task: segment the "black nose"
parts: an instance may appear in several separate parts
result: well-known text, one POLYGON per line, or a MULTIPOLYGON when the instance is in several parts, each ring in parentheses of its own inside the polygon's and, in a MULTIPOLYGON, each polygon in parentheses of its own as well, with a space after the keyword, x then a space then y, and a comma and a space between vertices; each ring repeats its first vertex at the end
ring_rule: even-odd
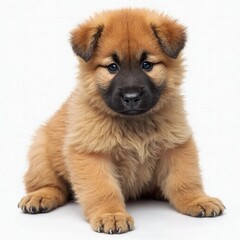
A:
POLYGON ((132 107, 136 107, 141 101, 142 96, 141 92, 133 91, 135 92, 127 92, 122 95, 122 99, 125 106, 132 107))

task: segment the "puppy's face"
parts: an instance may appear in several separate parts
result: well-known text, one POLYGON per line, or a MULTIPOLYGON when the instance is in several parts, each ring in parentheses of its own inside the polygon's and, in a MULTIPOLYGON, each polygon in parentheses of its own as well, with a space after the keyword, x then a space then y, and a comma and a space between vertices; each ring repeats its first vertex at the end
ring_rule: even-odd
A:
POLYGON ((170 96, 173 91, 179 84, 182 77, 181 61, 178 57, 180 50, 184 47, 185 39, 185 33, 183 27, 167 17, 147 10, 129 10, 123 10, 106 12, 94 18, 77 28, 72 34, 72 44, 74 52, 85 61, 80 60, 81 64, 82 77, 81 77, 85 91, 89 91, 90 102, 104 110, 107 106, 112 112, 123 115, 135 115, 144 113, 160 106, 170 96), (102 103, 104 99, 104 107, 102 103))
MULTIPOLYGON (((98 69, 98 88, 101 95, 109 108, 118 113, 130 115, 140 114, 146 112, 155 106, 164 88, 164 80, 166 77, 166 72, 164 68, 164 65, 161 60, 150 54, 147 48, 140 51, 139 50, 130 56, 129 56, 127 52, 125 54, 115 47, 115 51, 99 65, 103 66, 98 69), (157 74, 159 76, 154 79, 157 74)), ((125 49, 128 49, 127 45, 125 49)))

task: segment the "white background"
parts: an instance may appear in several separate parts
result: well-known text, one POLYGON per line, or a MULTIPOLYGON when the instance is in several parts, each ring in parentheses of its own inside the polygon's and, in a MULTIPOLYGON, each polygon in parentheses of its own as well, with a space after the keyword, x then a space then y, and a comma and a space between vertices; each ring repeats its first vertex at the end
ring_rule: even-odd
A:
POLYGON ((55 239, 92 239, 151 239, 240 239, 240 140, 240 32, 240 1, 227 0, 197 1, 190 0, 144 1, 106 1, 54 0, 48 1, 36 0, 22 1, 0 0, 0 151, 0 239, 4 240, 55 239), (132 202, 127 205, 129 211, 135 219, 136 227, 134 231, 117 236, 110 236, 93 232, 88 223, 84 219, 80 208, 76 203, 71 203, 48 214, 34 215, 22 214, 16 205, 24 193, 24 186, 22 180, 27 165, 26 154, 30 141, 35 129, 52 115, 67 97, 75 85, 76 67, 77 62, 69 43, 69 32, 79 23, 97 11, 104 9, 118 8, 127 6, 146 7, 166 12, 188 27, 188 41, 185 51, 187 71, 183 91, 185 95, 188 117, 194 132, 200 155, 200 161, 205 189, 211 195, 221 198, 227 208, 226 213, 222 217, 200 219, 181 215, 166 203, 151 201, 132 202))

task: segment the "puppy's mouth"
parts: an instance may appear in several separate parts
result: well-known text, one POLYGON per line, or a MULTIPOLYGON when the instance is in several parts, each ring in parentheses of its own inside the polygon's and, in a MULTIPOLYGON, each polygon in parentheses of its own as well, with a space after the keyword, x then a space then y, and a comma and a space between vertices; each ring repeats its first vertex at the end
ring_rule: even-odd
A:
POLYGON ((136 87, 135 88, 131 87, 132 88, 124 88, 126 89, 120 88, 114 89, 112 90, 99 88, 101 96, 102 96, 106 104, 110 109, 119 114, 125 116, 132 116, 144 114, 154 107, 159 100, 162 88, 163 87, 155 87, 155 89, 142 88, 136 87))
POLYGON ((139 115, 144 113, 148 111, 146 110, 141 110, 131 109, 133 110, 129 110, 121 112, 120 113, 120 114, 127 115, 139 115))

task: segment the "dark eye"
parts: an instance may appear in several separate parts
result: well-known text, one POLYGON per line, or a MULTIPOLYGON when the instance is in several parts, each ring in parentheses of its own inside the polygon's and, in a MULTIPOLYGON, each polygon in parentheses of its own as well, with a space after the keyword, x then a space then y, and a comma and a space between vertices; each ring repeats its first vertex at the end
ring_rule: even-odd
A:
POLYGON ((118 71, 118 67, 117 64, 113 63, 109 65, 108 64, 107 68, 109 72, 113 74, 117 72, 118 71))
POLYGON ((151 71, 153 66, 153 63, 146 61, 144 62, 143 62, 141 67, 143 67, 141 68, 147 71, 151 71))

